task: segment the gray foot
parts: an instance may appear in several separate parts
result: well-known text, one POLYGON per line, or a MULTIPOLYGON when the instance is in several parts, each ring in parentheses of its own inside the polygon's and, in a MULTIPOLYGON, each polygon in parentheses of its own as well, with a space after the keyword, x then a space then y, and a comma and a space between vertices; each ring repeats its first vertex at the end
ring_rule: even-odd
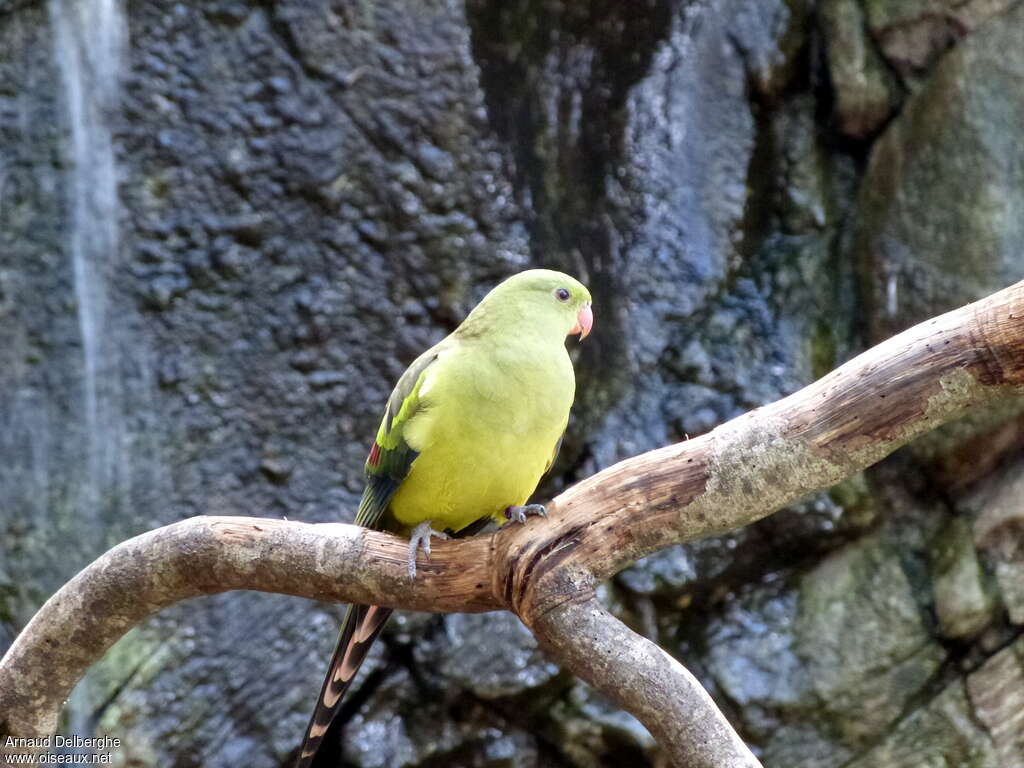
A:
POLYGON ((524 506, 511 506, 507 507, 504 514, 507 519, 513 522, 524 523, 528 517, 535 516, 546 517, 548 513, 545 507, 540 504, 529 504, 524 506))
POLYGON ((416 575, 416 564, 417 550, 422 549, 427 560, 431 551, 431 540, 432 535, 446 541, 450 537, 445 533, 431 528, 431 521, 423 521, 412 530, 409 541, 408 556, 408 572, 410 579, 414 579, 416 575))

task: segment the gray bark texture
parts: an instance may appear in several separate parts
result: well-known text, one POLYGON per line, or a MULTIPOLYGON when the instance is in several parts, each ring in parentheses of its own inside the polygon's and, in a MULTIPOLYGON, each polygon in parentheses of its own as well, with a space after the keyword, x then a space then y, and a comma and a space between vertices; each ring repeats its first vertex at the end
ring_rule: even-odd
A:
MULTIPOLYGON (((361 491, 361 466, 389 387, 417 353, 449 331, 492 283, 529 265, 577 273, 594 291, 597 327, 578 354, 578 398, 559 464, 537 498, 546 499, 628 457, 709 434, 717 426, 797 391, 890 335, 1021 280, 1024 210, 1024 3, 933 0, 654 0, 638 3, 315 1, 0 0, 0 589, 0 649, 6 649, 54 591, 119 541, 200 514, 347 523, 361 491)), ((749 526, 661 549, 594 586, 602 609, 691 669, 765 767, 954 765, 999 768, 1024 763, 1019 711, 1024 691, 1024 417, 1019 402, 1007 399, 929 433, 876 464, 749 526)), ((666 756, 640 721, 557 665, 513 614, 398 614, 362 672, 329 759, 344 766, 658 766, 666 756)), ((131 629, 77 685, 64 711, 63 732, 120 736, 115 760, 138 766, 284 766, 297 745, 342 613, 339 606, 252 592, 182 602, 131 629)), ((757 497, 771 485, 733 490, 757 497)))

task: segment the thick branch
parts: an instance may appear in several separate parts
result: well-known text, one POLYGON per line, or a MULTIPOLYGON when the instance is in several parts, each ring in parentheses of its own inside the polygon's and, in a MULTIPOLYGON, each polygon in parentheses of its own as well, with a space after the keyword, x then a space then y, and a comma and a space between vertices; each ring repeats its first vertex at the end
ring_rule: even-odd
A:
POLYGON ((421 577, 411 583, 406 573, 407 541, 346 523, 313 525, 279 519, 212 517, 195 517, 139 535, 114 547, 64 585, 34 616, 0 662, 0 733, 37 737, 53 731, 60 708, 81 676, 117 639, 148 616, 180 600, 237 589, 268 591, 337 602, 386 603, 417 610, 477 612, 499 608, 491 593, 490 577, 485 564, 488 548, 486 539, 467 543, 480 554, 470 570, 460 563, 467 553, 448 548, 420 567, 421 577))
POLYGON ((68 583, 40 611, 0 661, 0 732, 34 737, 52 731, 60 707, 79 677, 119 636, 148 615, 181 599, 233 589, 257 589, 330 600, 363 602, 434 611, 513 609, 570 668, 638 715, 681 765, 699 765, 710 754, 743 756, 720 714, 682 668, 607 617, 593 613, 592 586, 645 555, 668 546, 746 525, 807 494, 826 487, 871 464, 917 436, 972 409, 1024 391, 1024 281, 983 300, 917 326, 872 349, 794 395, 733 420, 702 437, 630 458, 568 489, 550 504, 551 517, 487 536, 437 544, 414 584, 404 576, 405 541, 344 525, 313 526, 265 519, 195 518, 139 536, 111 550, 68 583), (621 658, 650 664, 651 674, 619 669, 615 664, 582 664, 588 645, 621 648, 621 658), (675 701, 698 707, 686 720, 701 733, 687 736, 686 725, 662 716, 673 704, 652 708, 644 703, 671 690, 675 701), (586 620, 594 634, 574 637, 565 628, 586 620))
POLYGON ((573 673, 600 690, 622 708, 631 712, 644 723, 662 748, 687 768, 759 768, 760 764, 736 733, 697 680, 680 663, 651 641, 633 632, 605 610, 594 596, 579 602, 565 602, 541 616, 531 628, 541 640, 543 645, 573 673))

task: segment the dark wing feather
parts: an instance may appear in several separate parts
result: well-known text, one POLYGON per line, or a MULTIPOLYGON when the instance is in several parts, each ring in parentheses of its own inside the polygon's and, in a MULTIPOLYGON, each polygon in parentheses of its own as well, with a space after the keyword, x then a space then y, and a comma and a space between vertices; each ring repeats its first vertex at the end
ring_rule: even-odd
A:
POLYGON ((383 419, 365 465, 366 485, 355 519, 355 524, 374 529, 383 529, 384 515, 388 504, 409 471, 418 454, 404 439, 404 429, 410 419, 421 407, 419 392, 425 372, 438 357, 439 351, 436 347, 429 350, 414 361, 400 378, 387 402, 383 419))

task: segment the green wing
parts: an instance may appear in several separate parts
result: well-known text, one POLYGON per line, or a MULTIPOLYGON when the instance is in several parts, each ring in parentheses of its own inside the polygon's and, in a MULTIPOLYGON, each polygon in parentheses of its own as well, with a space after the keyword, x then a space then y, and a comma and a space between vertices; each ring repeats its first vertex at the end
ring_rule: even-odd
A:
POLYGON ((435 346, 416 359, 402 375, 389 398, 381 424, 365 465, 366 485, 355 519, 355 524, 374 529, 386 529, 387 523, 384 514, 391 499, 408 473, 418 453, 410 447, 402 435, 409 420, 422 406, 419 394, 426 372, 442 352, 435 346))

